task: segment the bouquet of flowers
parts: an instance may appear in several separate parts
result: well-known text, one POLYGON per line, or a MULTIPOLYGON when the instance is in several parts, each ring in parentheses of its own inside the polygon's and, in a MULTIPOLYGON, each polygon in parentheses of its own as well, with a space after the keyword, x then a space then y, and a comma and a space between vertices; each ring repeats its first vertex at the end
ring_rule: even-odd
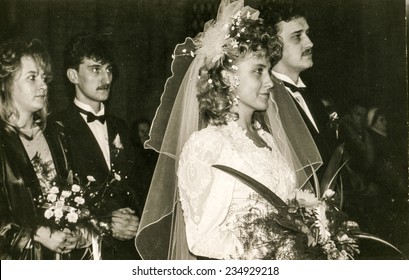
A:
MULTIPOLYGON (((39 218, 39 224, 46 226, 53 230, 61 230, 67 228, 73 231, 79 228, 85 228, 92 233, 102 236, 110 232, 110 219, 105 210, 106 202, 112 194, 111 187, 121 180, 121 176, 113 170, 103 185, 97 185, 93 176, 87 176, 85 184, 70 171, 66 179, 56 176, 47 182, 48 190, 35 199, 36 205, 42 214, 39 218)), ((46 171, 46 168, 41 169, 46 171)))
MULTIPOLYGON (((342 185, 340 195, 333 190, 335 180, 344 163, 337 169, 333 169, 341 156, 335 154, 329 164, 329 168, 325 175, 320 187, 315 173, 315 192, 300 189, 296 191, 295 197, 287 203, 265 186, 259 182, 235 169, 221 165, 212 166, 230 174, 257 192, 277 209, 278 213, 273 213, 266 217, 258 217, 251 213, 244 219, 250 221, 243 225, 247 235, 247 239, 244 243, 245 249, 251 243, 285 242, 274 237, 274 232, 278 230, 276 224, 297 233, 302 233, 296 239, 296 243, 305 242, 301 246, 303 251, 308 255, 302 258, 351 259, 359 252, 358 239, 370 239, 384 244, 396 250, 399 254, 403 255, 398 249, 388 242, 370 234, 361 232, 359 226, 356 222, 348 220, 347 216, 342 210, 342 185), (256 234, 255 231, 262 231, 264 234, 256 234), (257 240, 264 236, 266 240, 257 240)), ((274 248, 277 244, 271 244, 272 253, 264 256, 275 257, 274 248)))
POLYGON ((87 221, 89 217, 89 213, 84 196, 84 188, 75 182, 71 171, 66 180, 57 177, 50 181, 50 189, 45 193, 41 195, 36 199, 37 207, 44 210, 43 219, 43 223, 44 225, 56 230, 62 230, 66 228, 73 230, 87 221))

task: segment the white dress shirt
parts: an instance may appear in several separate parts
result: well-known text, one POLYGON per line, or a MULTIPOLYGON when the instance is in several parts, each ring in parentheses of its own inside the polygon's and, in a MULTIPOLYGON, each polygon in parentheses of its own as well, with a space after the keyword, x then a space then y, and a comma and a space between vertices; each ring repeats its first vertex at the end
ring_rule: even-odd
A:
MULTIPOLYGON (((89 123, 87 121, 87 115, 83 113, 80 113, 86 123, 92 132, 102 152, 109 170, 111 165, 110 163, 110 159, 109 140, 108 136, 107 123, 102 124, 101 122, 97 120, 89 123)), ((104 115, 105 111, 105 106, 101 103, 101 108, 99 112, 95 112, 90 106, 81 102, 75 98, 73 103, 80 108, 87 111, 92 113, 98 116, 104 115)))
MULTIPOLYGON (((298 92, 293 92, 290 88, 285 86, 285 87, 290 94, 295 98, 310 120, 314 126, 317 131, 319 132, 318 128, 310 111, 304 99, 300 93, 298 92)), ((279 79, 286 82, 291 84, 299 88, 307 88, 301 79, 299 77, 297 83, 293 83, 295 82, 287 76, 283 74, 273 71, 271 72, 279 79)))

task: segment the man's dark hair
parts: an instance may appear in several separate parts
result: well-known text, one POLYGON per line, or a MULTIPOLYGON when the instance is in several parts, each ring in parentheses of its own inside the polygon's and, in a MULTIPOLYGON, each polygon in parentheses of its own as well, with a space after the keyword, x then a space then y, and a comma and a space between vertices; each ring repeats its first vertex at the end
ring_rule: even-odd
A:
POLYGON ((78 70, 79 66, 82 62, 84 58, 88 58, 101 63, 104 64, 108 63, 113 64, 114 62, 114 47, 112 42, 107 35, 102 35, 90 34, 81 34, 76 36, 71 40, 70 40, 65 49, 64 56, 64 66, 66 70, 72 68, 78 70))
POLYGON ((306 13, 303 8, 299 5, 293 4, 287 2, 283 3, 282 1, 277 3, 272 3, 263 7, 261 16, 260 17, 264 19, 266 24, 274 27, 275 34, 279 32, 277 24, 282 21, 289 22, 297 18, 301 18, 302 17, 306 18, 306 13))

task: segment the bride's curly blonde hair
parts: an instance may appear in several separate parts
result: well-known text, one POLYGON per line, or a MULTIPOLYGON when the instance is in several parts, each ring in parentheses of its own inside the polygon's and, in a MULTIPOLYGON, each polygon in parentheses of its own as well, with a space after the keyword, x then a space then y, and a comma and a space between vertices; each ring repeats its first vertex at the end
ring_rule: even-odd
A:
POLYGON ((223 125, 229 120, 238 118, 237 113, 231 113, 234 96, 231 91, 232 86, 228 78, 225 74, 226 71, 233 73, 236 71, 235 64, 249 54, 259 57, 268 57, 272 66, 281 59, 282 51, 282 44, 278 37, 273 35, 273 28, 265 25, 262 19, 255 20, 247 18, 240 18, 240 20, 232 23, 230 30, 223 45, 223 54, 220 59, 213 61, 211 57, 207 57, 205 61, 211 61, 214 63, 206 63, 200 70, 197 88, 199 92, 198 97, 200 111, 202 119, 208 124, 217 125, 223 125))

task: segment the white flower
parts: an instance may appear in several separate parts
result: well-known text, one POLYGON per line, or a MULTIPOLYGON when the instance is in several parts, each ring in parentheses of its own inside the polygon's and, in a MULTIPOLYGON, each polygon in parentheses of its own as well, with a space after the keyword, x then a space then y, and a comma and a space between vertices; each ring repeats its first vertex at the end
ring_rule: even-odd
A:
POLYGON ((307 191, 299 190, 297 190, 296 193, 296 199, 300 207, 304 207, 308 208, 315 207, 318 205, 319 201, 315 196, 314 194, 307 191))
POLYGON ((94 177, 89 175, 88 177, 87 175, 87 180, 90 182, 95 182, 96 181, 94 177))
POLYGON ((72 223, 76 223, 78 219, 78 214, 74 212, 69 212, 71 213, 68 213, 66 217, 68 221, 68 222, 72 223))
POLYGON ((50 189, 50 194, 55 194, 59 193, 59 191, 58 187, 54 186, 50 189))
POLYGON ((260 128, 262 128, 260 123, 258 121, 254 121, 253 123, 253 127, 258 131, 262 129, 260 128))
POLYGON ((336 112, 332 112, 329 116, 331 121, 335 121, 339 119, 338 113, 336 112))
POLYGON ((113 142, 113 144, 115 147, 115 148, 119 149, 123 149, 123 147, 119 134, 117 134, 113 142))
POLYGON ((314 209, 314 213, 317 220, 316 219, 313 225, 313 226, 318 229, 319 233, 318 243, 322 245, 327 243, 330 238, 331 234, 328 230, 328 224, 329 222, 327 218, 325 213, 327 208, 325 203, 319 203, 314 209))
POLYGON ((60 201, 58 201, 55 203, 55 207, 61 209, 59 208, 63 208, 64 204, 64 201, 58 200, 60 201))
POLYGON ((50 219, 54 214, 54 212, 52 210, 48 209, 44 212, 44 216, 46 219, 50 219))
POLYGON ((63 217, 63 210, 59 208, 54 210, 54 214, 56 218, 57 219, 61 219, 59 218, 63 217))
POLYGON ((57 198, 57 195, 53 193, 51 193, 47 195, 47 200, 51 202, 55 202, 57 198))
POLYGON ((238 48, 239 43, 238 42, 238 41, 234 39, 234 41, 233 39, 230 43, 233 48, 238 48))
POLYGON ((81 189, 79 185, 75 184, 73 184, 71 188, 72 191, 75 192, 79 192, 80 190, 81 189))
POLYGON ((70 191, 68 191, 64 190, 63 192, 62 190, 61 197, 63 198, 67 198, 71 196, 72 192, 70 191))
POLYGON ((331 198, 335 193, 333 190, 329 189, 328 189, 324 192, 323 197, 326 198, 331 198))
POLYGON ((115 180, 120 181, 121 181, 121 177, 118 173, 114 173, 114 176, 115 180))
POLYGON ((82 197, 79 196, 75 197, 74 201, 78 204, 80 205, 85 203, 85 199, 82 197))

